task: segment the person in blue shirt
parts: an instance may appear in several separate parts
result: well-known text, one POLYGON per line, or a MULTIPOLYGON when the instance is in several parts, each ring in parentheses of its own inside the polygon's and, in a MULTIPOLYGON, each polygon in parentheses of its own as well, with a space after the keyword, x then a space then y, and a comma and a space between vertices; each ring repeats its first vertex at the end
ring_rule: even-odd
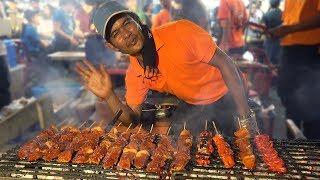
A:
MULTIPOLYGON (((281 20, 282 14, 282 12, 279 7, 280 1, 281 0, 270 0, 270 8, 267 13, 263 16, 262 20, 268 29, 271 29, 280 26, 282 23, 282 18, 281 20)), ((272 63, 276 65, 279 63, 280 59, 281 48, 280 43, 280 39, 278 38, 267 37, 264 42, 264 47, 266 51, 266 54, 269 59, 272 63)))
POLYGON ((10 78, 9 71, 6 59, 6 53, 7 55, 6 48, 4 43, 0 38, 0 110, 5 106, 9 104, 10 104, 11 99, 10 88, 10 78))
POLYGON ((25 48, 28 58, 37 58, 43 52, 41 48, 46 47, 45 43, 40 40, 40 36, 37 30, 37 25, 39 25, 39 13, 38 11, 28 10, 24 13, 24 16, 28 23, 23 25, 22 33, 21 36, 21 40, 25 48))
POLYGON ((74 36, 75 25, 75 21, 72 15, 74 14, 75 8, 77 2, 73 0, 60 0, 60 5, 61 9, 56 10, 53 15, 54 29, 54 34, 53 47, 54 51, 66 51, 71 49, 79 44, 79 43, 74 36))

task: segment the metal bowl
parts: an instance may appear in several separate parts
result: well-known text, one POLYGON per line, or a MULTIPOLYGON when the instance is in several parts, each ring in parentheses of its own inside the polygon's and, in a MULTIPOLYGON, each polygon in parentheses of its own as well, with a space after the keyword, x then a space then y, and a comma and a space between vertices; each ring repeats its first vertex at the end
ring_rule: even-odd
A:
POLYGON ((158 104, 153 104, 145 103, 142 109, 143 117, 155 119, 161 119, 170 117, 173 111, 175 110, 176 106, 175 104, 164 103, 158 104))

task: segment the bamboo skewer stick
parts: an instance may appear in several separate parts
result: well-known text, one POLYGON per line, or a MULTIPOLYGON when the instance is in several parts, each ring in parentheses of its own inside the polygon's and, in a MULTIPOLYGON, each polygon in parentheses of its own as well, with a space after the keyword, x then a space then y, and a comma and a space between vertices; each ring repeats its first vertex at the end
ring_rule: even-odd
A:
POLYGON ((131 122, 128 128, 127 128, 125 132, 127 132, 130 128, 132 125, 132 124, 131 122))
POLYGON ((56 126, 60 128, 61 127, 63 127, 61 126, 69 120, 67 119, 65 119, 65 120, 61 122, 56 126))
POLYGON ((83 126, 88 122, 86 121, 82 123, 79 127, 79 129, 83 127, 81 126, 83 126))
POLYGON ((89 127, 90 130, 92 127, 96 122, 95 120, 89 127))
POLYGON ((149 133, 151 133, 153 129, 153 127, 154 125, 152 123, 149 133))
POLYGON ((186 120, 184 123, 183 129, 186 130, 186 120))
POLYGON ((171 125, 167 131, 166 135, 169 135, 171 129, 171 125))
POLYGON ((116 127, 119 127, 122 123, 121 121, 116 127))
POLYGON ((142 124, 141 124, 137 132, 138 133, 139 133, 142 127, 142 124))
POLYGON ((212 121, 213 126, 216 134, 220 134, 218 131, 214 121, 212 121))
POLYGON ((206 119, 205 126, 205 131, 207 131, 207 123, 208 121, 206 119))

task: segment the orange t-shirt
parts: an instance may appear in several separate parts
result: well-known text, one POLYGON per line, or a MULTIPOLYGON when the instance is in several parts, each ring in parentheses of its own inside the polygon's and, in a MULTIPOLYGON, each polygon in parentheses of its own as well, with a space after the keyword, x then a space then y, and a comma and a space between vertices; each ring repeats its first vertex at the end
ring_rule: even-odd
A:
POLYGON ((152 29, 153 29, 167 23, 171 21, 171 17, 170 12, 166 9, 162 9, 159 13, 154 16, 152 20, 152 29))
POLYGON ((217 47, 209 33, 195 24, 187 20, 179 20, 160 27, 153 30, 153 35, 159 59, 158 67, 160 74, 158 77, 153 79, 154 81, 143 78, 144 71, 135 57, 130 56, 130 64, 127 71, 126 78, 126 86, 127 90, 126 95, 126 100, 128 105, 140 105, 145 99, 149 89, 155 90, 161 92, 166 92, 174 95, 190 104, 209 104, 215 102, 226 94, 228 90, 220 72, 218 69, 208 64, 213 57, 217 47))
POLYGON ((220 3, 218 11, 218 19, 221 20, 228 20, 231 24, 231 36, 228 43, 229 48, 235 48, 244 46, 244 35, 243 28, 238 28, 234 25, 238 23, 239 22, 234 22, 238 19, 243 19, 243 20, 247 19, 247 14, 245 6, 242 0, 220 0, 220 3))
MULTIPOLYGON (((285 8, 283 14, 283 24, 286 25, 292 25, 297 24, 301 22, 304 22, 320 13, 320 0, 286 0, 285 3, 285 8)), ((315 45, 320 44, 320 28, 317 28, 313 30, 304 31, 300 32, 292 33, 288 35, 283 38, 281 44, 285 46, 292 45, 315 45)))

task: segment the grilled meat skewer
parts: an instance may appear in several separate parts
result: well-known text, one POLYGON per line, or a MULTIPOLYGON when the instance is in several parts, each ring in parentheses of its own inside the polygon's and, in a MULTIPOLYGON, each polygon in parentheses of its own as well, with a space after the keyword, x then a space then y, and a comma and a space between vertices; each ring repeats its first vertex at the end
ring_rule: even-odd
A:
POLYGON ((154 141, 155 136, 149 133, 146 136, 141 143, 139 147, 139 150, 136 155, 134 159, 134 165, 137 169, 141 169, 145 167, 146 166, 149 159, 156 147, 156 146, 153 141, 154 141))
POLYGON ((245 128, 240 128, 239 130, 234 133, 236 137, 236 139, 235 144, 238 146, 240 153, 239 155, 241 160, 245 167, 249 169, 253 169, 254 168, 256 164, 255 165, 256 158, 254 154, 253 155, 253 150, 251 145, 250 142, 250 136, 249 131, 245 128))
POLYGON ((196 159, 197 164, 201 166, 207 166, 211 163, 210 158, 214 150, 212 142, 212 134, 210 131, 204 130, 206 131, 201 132, 197 140, 197 144, 196 159))
POLYGON ((171 138, 167 135, 160 135, 160 141, 157 145, 157 148, 155 149, 153 154, 151 158, 151 162, 147 165, 147 171, 150 172, 160 173, 162 169, 165 165, 166 161, 172 159, 173 157, 174 149, 171 138))
POLYGON ((273 144, 268 135, 264 134, 260 135, 257 135, 254 140, 255 143, 257 148, 258 149, 262 156, 263 161, 266 163, 269 169, 270 170, 274 172, 283 173, 285 173, 287 170, 282 159, 279 156, 277 152, 273 146, 273 144))
POLYGON ((53 126, 51 126, 51 127, 41 132, 33 139, 24 144, 18 151, 18 157, 21 159, 26 159, 29 161, 35 161, 39 159, 43 156, 44 148, 45 150, 46 146, 44 143, 48 141, 56 132, 57 134, 57 129, 53 126))
POLYGON ((99 145, 94 151, 93 153, 89 155, 88 162, 90 164, 99 164, 102 159, 103 159, 107 152, 107 151, 111 146, 114 141, 115 143, 115 141, 119 135, 119 133, 116 128, 113 128, 109 133, 105 135, 99 145))
POLYGON ((100 138, 103 136, 104 132, 104 130, 99 126, 95 126, 97 127, 92 128, 89 133, 85 135, 85 139, 81 146, 79 150, 72 161, 73 163, 80 164, 87 163, 89 160, 89 155, 93 153, 95 148, 98 146, 100 138))
POLYGON ((139 149, 140 144, 141 144, 143 139, 145 138, 147 134, 142 132, 137 132, 139 133, 133 134, 131 135, 129 144, 124 148, 120 159, 118 163, 117 168, 119 170, 129 170, 139 149))
POLYGON ((174 153, 174 159, 170 169, 171 172, 176 171, 181 171, 185 169, 185 167, 191 158, 190 152, 191 150, 192 142, 192 138, 193 138, 191 134, 188 130, 184 129, 180 134, 178 140, 176 149, 174 153))

